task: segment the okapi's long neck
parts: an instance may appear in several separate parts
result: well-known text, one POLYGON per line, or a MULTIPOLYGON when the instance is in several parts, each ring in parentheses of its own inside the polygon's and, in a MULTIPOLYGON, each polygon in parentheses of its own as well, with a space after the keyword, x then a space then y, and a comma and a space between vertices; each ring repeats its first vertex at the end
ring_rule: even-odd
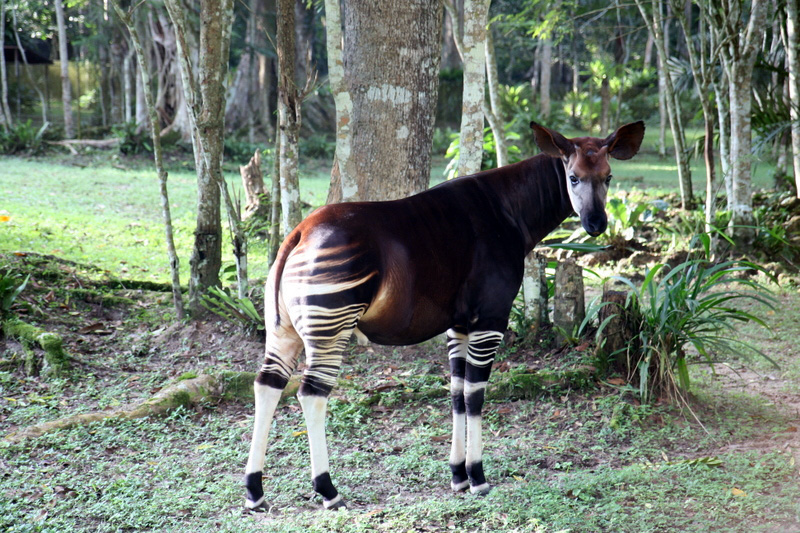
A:
POLYGON ((517 225, 523 236, 526 256, 542 240, 568 217, 573 211, 567 188, 564 166, 562 160, 544 155, 541 155, 519 163, 507 184, 508 188, 504 195, 504 202, 515 220, 517 225))

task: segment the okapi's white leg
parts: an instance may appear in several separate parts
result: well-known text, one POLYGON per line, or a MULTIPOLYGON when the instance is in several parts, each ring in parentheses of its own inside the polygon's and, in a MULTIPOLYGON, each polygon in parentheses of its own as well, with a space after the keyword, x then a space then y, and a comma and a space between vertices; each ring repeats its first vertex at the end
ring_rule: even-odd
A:
POLYGON ((246 497, 245 508, 254 509, 264 507, 264 496, 262 478, 268 436, 274 414, 282 393, 296 365, 297 356, 304 345, 291 326, 286 326, 268 334, 265 360, 254 382, 255 406, 254 427, 245 475, 246 497))
POLYGON ((447 341, 449 362, 451 371, 451 383, 450 387, 452 403, 453 421, 453 429, 449 462, 452 474, 451 485, 452 490, 459 492, 467 489, 470 485, 466 468, 466 411, 464 395, 464 382, 468 341, 468 335, 449 329, 447 333, 447 341))
POLYGON ((485 479, 482 463, 482 411, 485 390, 490 374, 496 351, 503 337, 503 333, 498 331, 481 331, 470 333, 466 362, 464 385, 464 398, 466 414, 466 433, 467 437, 466 456, 466 471, 469 479, 470 491, 475 494, 484 494, 489 492, 491 488, 485 479))
POLYGON ((302 315, 294 322, 305 343, 307 366, 297 395, 305 416, 310 449, 313 489, 323 497, 323 504, 326 509, 335 509, 345 507, 345 503, 334 486, 331 480, 325 430, 325 421, 328 397, 336 382, 344 351, 356 325, 366 306, 362 303, 332 309, 307 305, 302 308, 302 315))

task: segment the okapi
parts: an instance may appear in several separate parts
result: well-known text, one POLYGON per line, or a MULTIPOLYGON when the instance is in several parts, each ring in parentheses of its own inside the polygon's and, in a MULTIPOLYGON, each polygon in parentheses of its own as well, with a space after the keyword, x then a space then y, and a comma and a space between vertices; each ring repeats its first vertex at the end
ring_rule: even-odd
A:
POLYGON ((453 425, 450 461, 453 491, 489 492, 482 465, 481 412, 494 356, 506 330, 511 307, 522 281, 524 257, 574 211, 579 215, 584 230, 596 237, 607 229, 605 205, 611 174, 608 158, 631 159, 640 149, 645 127, 642 121, 621 127, 605 139, 586 137, 569 139, 556 132, 531 122, 536 142, 543 154, 511 165, 448 181, 411 197, 394 201, 344 203, 325 206, 313 212, 285 238, 268 278, 265 310, 267 334, 265 360, 255 380, 255 422, 245 479, 247 509, 265 507, 262 477, 269 429, 282 392, 296 366, 300 352, 305 349, 307 363, 298 393, 307 426, 314 490, 322 496, 325 509, 337 508, 346 505, 331 481, 325 432, 326 403, 338 374, 347 343, 354 332, 380 345, 414 345, 446 331, 450 367, 453 425))

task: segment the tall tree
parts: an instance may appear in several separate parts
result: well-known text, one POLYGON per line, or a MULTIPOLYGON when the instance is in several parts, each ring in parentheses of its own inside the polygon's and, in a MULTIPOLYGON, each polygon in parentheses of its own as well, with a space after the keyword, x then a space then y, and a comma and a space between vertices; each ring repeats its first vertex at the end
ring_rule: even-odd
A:
POLYGON ((704 11, 711 30, 716 33, 716 42, 721 43, 720 51, 723 66, 728 78, 728 93, 730 109, 730 166, 728 194, 728 208, 731 212, 730 231, 737 245, 746 250, 755 238, 751 174, 751 150, 752 144, 751 111, 752 83, 754 64, 766 30, 768 0, 751 0, 748 13, 744 3, 739 0, 722 0, 718 2, 709 2, 708 9, 704 11))
POLYGON ((298 173, 298 152, 300 121, 300 105, 303 99, 298 90, 295 78, 296 50, 295 27, 295 0, 278 0, 278 25, 277 29, 279 74, 278 87, 279 139, 281 214, 282 235, 287 235, 302 220, 298 173))
POLYGON ((490 0, 464 0, 464 31, 462 41, 463 76, 462 116, 460 133, 458 175, 464 176, 480 171, 483 151, 483 145, 485 82, 485 51, 486 29, 490 0))
POLYGON ((66 27, 66 23, 63 0, 54 0, 55 13, 58 32, 59 54, 62 88, 62 96, 64 123, 65 137, 70 138, 75 136, 72 107, 71 83, 69 78, 68 47, 68 43, 66 27))
POLYGON ((442 24, 442 3, 436 0, 349 0, 345 6, 343 40, 336 40, 336 13, 338 1, 326 2, 329 55, 329 73, 337 111, 337 148, 328 201, 353 200, 374 200, 398 198, 426 189, 430 180, 431 152, 438 87, 442 24))
POLYGON ((675 156, 678 169, 678 175, 681 197, 681 205, 685 210, 691 206, 693 196, 690 165, 685 148, 685 138, 680 116, 680 110, 676 93, 671 79, 669 75, 667 62, 669 57, 668 46, 664 31, 661 0, 651 0, 649 10, 645 0, 634 0, 649 30, 653 35, 659 62, 659 74, 663 83, 665 102, 674 143, 675 156))
POLYGON ((139 65, 139 70, 142 80, 142 86, 146 89, 143 95, 148 113, 146 119, 149 123, 152 136, 154 158, 159 179, 162 214, 164 219, 165 237, 170 265, 173 299, 176 310, 176 316, 179 320, 184 318, 184 311, 179 272, 179 258, 175 247, 171 213, 167 184, 168 174, 163 163, 163 158, 161 142, 161 130, 155 103, 150 91, 150 70, 147 59, 132 11, 123 11, 119 4, 119 0, 112 0, 114 8, 120 18, 130 33, 131 43, 136 54, 139 65))
POLYGON ((792 123, 791 130, 792 159, 797 196, 800 199, 800 27, 800 0, 786 0, 786 41, 785 45, 787 53, 789 77, 789 88, 790 110, 792 123))
MULTIPOLYGON (((716 200, 716 187, 714 142, 714 110, 712 104, 712 92, 711 85, 714 78, 717 56, 716 50, 713 46, 713 40, 706 39, 705 17, 700 17, 698 21, 698 32, 701 39, 692 39, 695 34, 690 20, 684 8, 683 0, 670 0, 673 11, 682 29, 694 81, 703 112, 705 137, 704 146, 704 155, 706 170, 706 190, 705 215, 706 231, 710 231, 715 216, 716 200)), ((701 9, 705 8, 701 1, 701 9)))
MULTIPOLYGON (((7 69, 4 50, 1 58, 0 56, 0 125, 1 123, 5 132, 13 122, 8 102, 8 88, 7 69)), ((5 0, 0 0, 0 45, 5 46, 5 26, 6 4, 5 0)))
POLYGON ((199 6, 199 36, 191 34, 186 10, 181 0, 166 0, 165 3, 175 30, 185 99, 190 120, 198 183, 197 220, 193 250, 190 261, 189 306, 192 313, 196 315, 202 312, 201 297, 209 287, 219 285, 219 272, 221 264, 221 245, 222 241, 220 203, 221 188, 225 186, 222 170, 224 131, 225 90, 224 83, 227 75, 233 6, 233 0, 201 0, 199 6), (200 50, 197 67, 193 64, 187 39, 197 36, 200 50))

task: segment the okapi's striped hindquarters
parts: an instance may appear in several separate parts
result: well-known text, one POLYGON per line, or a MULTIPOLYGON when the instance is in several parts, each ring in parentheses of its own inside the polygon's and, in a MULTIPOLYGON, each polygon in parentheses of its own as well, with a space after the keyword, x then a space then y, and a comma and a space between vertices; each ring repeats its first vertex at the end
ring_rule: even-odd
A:
POLYGON ((505 332, 511 307, 521 282, 525 255, 574 210, 587 231, 594 235, 606 230, 605 199, 611 176, 607 158, 628 159, 638 151, 644 132, 644 123, 638 122, 621 127, 607 138, 568 138, 532 122, 536 141, 544 154, 513 165, 453 180, 412 197, 390 202, 369 202, 329 205, 314 212, 287 236, 268 278, 265 310, 267 331, 266 356, 255 382, 255 417, 252 441, 246 470, 247 508, 265 507, 262 479, 269 430, 281 393, 297 365, 299 353, 305 349, 306 365, 298 395, 307 425, 314 490, 320 494, 327 509, 345 505, 330 479, 325 429, 327 399, 337 377, 345 348, 354 331, 358 330, 375 343, 396 345, 413 344, 447 331, 453 413, 453 434, 450 461, 453 491, 489 492, 482 466, 481 411, 494 356, 505 332))

